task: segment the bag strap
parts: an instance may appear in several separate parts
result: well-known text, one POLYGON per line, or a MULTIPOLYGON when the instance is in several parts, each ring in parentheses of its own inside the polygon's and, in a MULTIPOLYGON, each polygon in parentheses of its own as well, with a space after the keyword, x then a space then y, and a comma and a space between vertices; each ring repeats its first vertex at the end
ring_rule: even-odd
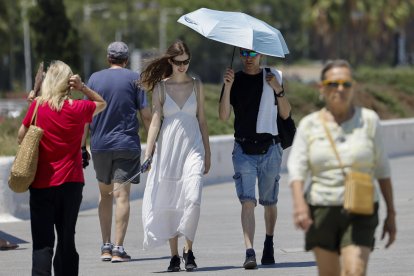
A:
POLYGON ((34 124, 36 127, 37 123, 37 113, 39 105, 39 101, 37 100, 36 99, 36 104, 31 120, 31 124, 30 122, 31 126, 33 124, 33 120, 35 120, 34 124))
POLYGON ((337 150, 336 146, 334 142, 331 134, 328 127, 327 126, 325 118, 324 119, 323 115, 321 110, 319 113, 319 116, 321 120, 325 131, 327 135, 329 141, 337 159, 341 168, 342 172, 345 178, 346 174, 344 168, 344 166, 337 150))

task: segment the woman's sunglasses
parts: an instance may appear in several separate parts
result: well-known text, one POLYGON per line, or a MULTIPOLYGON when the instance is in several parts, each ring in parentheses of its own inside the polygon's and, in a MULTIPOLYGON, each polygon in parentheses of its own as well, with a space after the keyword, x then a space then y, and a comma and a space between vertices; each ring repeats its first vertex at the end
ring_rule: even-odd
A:
POLYGON ((353 84, 353 82, 348 80, 338 80, 334 81, 328 80, 324 80, 322 83, 323 85, 328 87, 331 88, 337 88, 341 85, 345 88, 351 88, 353 84))
POLYGON ((176 60, 172 58, 171 57, 171 61, 174 65, 179 66, 184 65, 188 65, 190 63, 190 59, 189 59, 182 61, 176 60))
POLYGON ((244 57, 255 57, 259 54, 257 52, 249 50, 240 50, 240 55, 244 57))

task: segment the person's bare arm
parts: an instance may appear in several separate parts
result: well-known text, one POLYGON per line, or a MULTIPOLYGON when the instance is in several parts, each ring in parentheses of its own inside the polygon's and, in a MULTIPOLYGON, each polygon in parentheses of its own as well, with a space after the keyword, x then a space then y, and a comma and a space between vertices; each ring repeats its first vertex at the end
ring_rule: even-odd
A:
POLYGON ((282 119, 286 119, 289 117, 291 110, 291 106, 285 94, 286 93, 285 89, 277 80, 276 76, 272 72, 268 72, 267 74, 266 72, 266 80, 268 83, 272 88, 276 94, 277 95, 284 95, 281 97, 276 97, 277 99, 278 112, 280 116, 282 119))
POLYGON ((145 107, 139 111, 141 120, 145 129, 147 133, 148 134, 151 122, 152 117, 151 110, 149 107, 145 107))
POLYGON ((297 180, 290 183, 292 193, 293 205, 293 215, 294 225, 298 228, 302 229, 306 232, 312 224, 313 222, 311 218, 310 213, 309 207, 303 195, 304 191, 304 182, 297 180))
POLYGON ((199 124, 201 134, 205 151, 205 169, 204 174, 207 174, 209 172, 211 165, 211 152, 210 148, 208 130, 204 107, 205 98, 203 89, 202 84, 200 81, 197 85, 198 85, 198 92, 199 90, 198 96, 199 98, 198 103, 197 116, 199 124))
POLYGON ((291 110, 291 106, 286 96, 282 96, 284 97, 277 97, 278 105, 278 110, 279 114, 282 119, 286 119, 290 116, 291 110))
POLYGON ((379 184, 381 192, 385 202, 387 210, 387 215, 385 219, 382 232, 381 239, 385 238, 386 234, 388 234, 388 240, 385 247, 387 248, 395 241, 397 229, 396 228, 396 223, 395 216, 396 218, 396 213, 394 205, 393 194, 392 183, 390 178, 385 178, 383 179, 378 179, 379 184))
POLYGON ((43 62, 40 62, 35 78, 35 81, 33 90, 30 91, 28 95, 27 100, 29 104, 39 95, 44 77, 45 74, 43 69, 44 67, 44 66, 43 62))
POLYGON ((22 124, 19 129, 18 131, 18 135, 17 140, 18 144, 20 145, 28 130, 28 128, 27 128, 22 124))
POLYGON ((154 89, 152 93, 152 105, 153 103, 152 110, 152 117, 151 122, 148 128, 148 133, 146 149, 145 156, 145 160, 146 160, 151 156, 152 156, 155 145, 156 140, 159 130, 160 132, 162 113, 162 106, 160 101, 159 90, 159 85, 157 85, 154 89))
POLYGON ((84 94, 87 98, 95 103, 96 107, 93 115, 95 116, 105 109, 107 104, 105 100, 96 92, 85 85, 82 81, 79 75, 74 75, 70 77, 69 81, 70 89, 75 89, 79 91, 84 94))
POLYGON ((227 68, 227 69, 224 76, 224 88, 222 97, 219 104, 219 116, 220 120, 225 121, 227 121, 230 117, 231 112, 230 95, 231 88, 233 84, 234 80, 234 72, 231 68, 227 68))

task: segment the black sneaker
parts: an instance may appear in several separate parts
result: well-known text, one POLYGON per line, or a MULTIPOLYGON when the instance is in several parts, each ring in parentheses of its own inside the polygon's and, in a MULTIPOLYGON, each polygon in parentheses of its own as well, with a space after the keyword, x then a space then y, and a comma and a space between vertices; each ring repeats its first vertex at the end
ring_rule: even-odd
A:
POLYGON ((246 269, 253 269, 257 268, 257 266, 256 257, 254 256, 248 256, 247 258, 247 255, 244 263, 243 266, 246 269))
POLYGON ((185 267, 186 271, 192 271, 197 268, 197 264, 195 262, 195 258, 193 253, 192 250, 189 250, 188 253, 185 253, 184 249, 183 251, 183 260, 185 264, 185 267))
POLYGON ((272 246, 268 245, 265 244, 263 251, 262 259, 261 260, 261 264, 264 265, 270 265, 275 264, 274 253, 274 249, 272 244, 272 246))
POLYGON ((176 255, 172 257, 170 261, 170 265, 167 270, 169 271, 167 272, 179 272, 180 270, 180 263, 181 261, 179 256, 176 255))

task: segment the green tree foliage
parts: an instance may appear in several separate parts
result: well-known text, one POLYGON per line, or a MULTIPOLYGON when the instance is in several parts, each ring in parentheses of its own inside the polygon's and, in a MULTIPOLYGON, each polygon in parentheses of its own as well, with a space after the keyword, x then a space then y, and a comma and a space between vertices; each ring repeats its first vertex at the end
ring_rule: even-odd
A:
POLYGON ((313 51, 312 56, 324 59, 339 57, 347 58, 354 64, 366 63, 375 64, 392 64, 395 54, 394 48, 396 50, 395 36, 404 31, 409 20, 413 20, 414 10, 414 0, 395 0, 391 1, 385 0, 309 0, 309 6, 303 14, 305 23, 311 27, 311 43, 311 47, 313 51))
MULTIPOLYGON (((0 90, 9 89, 14 82, 22 82, 24 74, 22 22, 22 3, 36 3, 30 15, 32 40, 32 73, 41 59, 64 59, 78 72, 83 70, 83 77, 87 79, 92 72, 107 67, 106 56, 106 46, 114 40, 124 40, 132 50, 140 50, 145 60, 155 54, 159 54, 160 40, 165 32, 165 44, 168 45, 178 38, 183 39, 189 46, 193 56, 190 69, 202 78, 203 82, 221 82, 223 69, 230 64, 233 47, 207 39, 187 27, 176 22, 181 15, 202 7, 226 11, 241 11, 258 18, 281 30, 291 53, 284 59, 268 58, 266 62, 270 64, 281 63, 295 63, 302 59, 323 60, 341 57, 348 59, 354 64, 383 65, 393 65, 396 55, 396 36, 406 38, 407 61, 414 61, 414 0, 227 0, 213 1, 206 0, 81 0, 1 0, 0 8, 0 90)), ((239 62, 236 57, 234 68, 239 69, 239 62)))
POLYGON ((22 44, 18 40, 21 34, 19 16, 20 18, 19 10, 20 12, 19 1, 9 0, 0 1, 0 59, 2 62, 3 66, 0 66, 0 89, 13 90, 14 86, 14 81, 16 77, 16 60, 22 56, 22 44))
POLYGON ((65 7, 62 0, 36 0, 37 5, 29 10, 29 14, 30 24, 32 28, 32 39, 34 59, 38 61, 42 61, 61 60, 67 63, 74 71, 78 71, 80 67, 79 38, 77 30, 73 27, 71 22, 68 18, 65 11, 65 7))

